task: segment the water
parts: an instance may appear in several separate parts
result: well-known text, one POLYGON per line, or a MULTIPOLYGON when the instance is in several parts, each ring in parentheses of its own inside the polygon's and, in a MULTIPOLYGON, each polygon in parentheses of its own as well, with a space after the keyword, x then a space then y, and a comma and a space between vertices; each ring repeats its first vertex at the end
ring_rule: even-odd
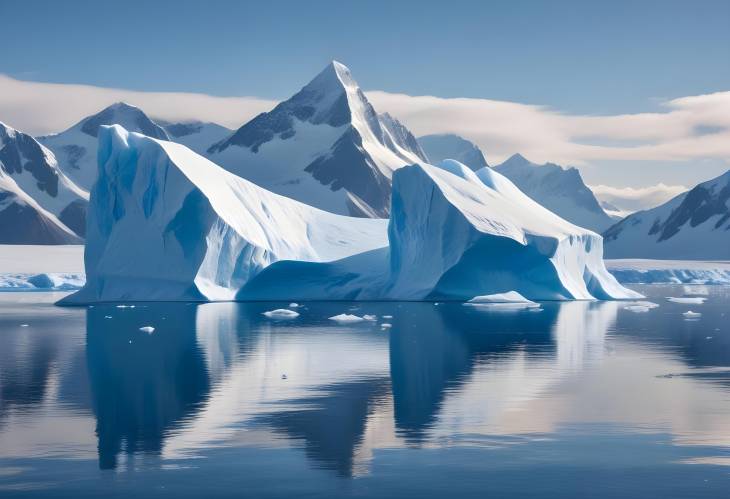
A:
POLYGON ((663 497, 727 497, 730 485, 730 290, 715 286, 704 305, 670 303, 664 297, 682 295, 681 286, 641 287, 660 307, 638 314, 616 302, 544 304, 542 311, 486 311, 456 304, 400 303, 303 303, 298 319, 274 321, 260 314, 288 303, 222 304, 140 304, 133 308, 97 306, 85 310, 53 307, 60 295, 37 293, 0 293, 0 497, 434 497, 663 497), (344 325, 327 320, 338 313, 377 314, 379 321, 344 325), (691 309, 703 313, 698 320, 685 320, 681 313, 691 309), (138 330, 145 325, 156 328, 151 334, 138 330))

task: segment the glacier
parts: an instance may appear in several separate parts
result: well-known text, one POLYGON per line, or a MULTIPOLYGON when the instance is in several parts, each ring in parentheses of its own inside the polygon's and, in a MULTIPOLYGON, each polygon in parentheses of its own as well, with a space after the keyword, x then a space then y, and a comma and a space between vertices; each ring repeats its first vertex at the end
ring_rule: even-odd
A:
POLYGON ((475 172, 457 161, 444 161, 438 166, 420 163, 397 169, 393 175, 393 206, 390 220, 352 217, 330 213, 268 191, 229 172, 182 145, 141 135, 115 125, 99 127, 99 177, 91 192, 87 241, 84 258, 87 281, 82 289, 62 300, 62 304, 159 300, 182 301, 267 300, 468 300, 477 296, 513 292, 532 300, 609 299, 636 298, 640 295, 621 286, 604 268, 601 236, 571 224, 531 200, 504 177, 487 167, 475 172))

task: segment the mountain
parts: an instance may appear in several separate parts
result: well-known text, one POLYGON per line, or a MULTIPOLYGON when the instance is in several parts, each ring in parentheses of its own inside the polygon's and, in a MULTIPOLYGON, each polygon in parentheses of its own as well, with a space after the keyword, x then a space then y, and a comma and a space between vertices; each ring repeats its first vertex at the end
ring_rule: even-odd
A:
POLYGON ((523 192, 540 204, 572 223, 600 233, 617 221, 607 214, 601 207, 593 193, 585 184, 578 170, 574 168, 564 168, 558 165, 550 163, 538 165, 529 161, 519 154, 515 154, 502 164, 495 167, 495 170, 509 179, 523 192))
POLYGON ((388 115, 378 115, 356 83, 347 67, 334 61, 290 99, 279 104, 270 112, 260 114, 225 139, 214 144, 207 151, 208 158, 230 171, 269 190, 330 212, 361 217, 387 217, 390 209, 391 180, 393 171, 403 166, 425 160, 425 156, 414 137, 403 125, 388 115))
POLYGON ((611 258, 634 258, 708 260, 730 260, 730 171, 718 177, 700 184, 688 191, 653 209, 637 212, 625 218, 605 231, 606 255, 611 258))
POLYGON ((475 296, 515 290, 527 298, 564 299, 621 298, 638 296, 620 286, 603 267, 601 236, 568 223, 531 200, 500 174, 485 168, 476 173, 457 162, 445 162, 439 167, 419 163, 394 171, 391 221, 343 216, 322 211, 268 191, 226 171, 182 145, 128 132, 118 125, 100 130, 99 159, 102 173, 91 194, 89 226, 85 258, 87 280, 83 289, 63 301, 66 305, 104 301, 169 300, 287 300, 468 299, 475 296))
POLYGON ((151 137, 169 141, 167 133, 164 129, 150 119, 141 109, 123 102, 119 102, 108 107, 96 114, 85 118, 75 125, 63 132, 39 138, 40 142, 53 151, 57 159, 60 170, 79 186, 87 191, 91 190, 97 175, 97 139, 99 128, 103 125, 118 124, 131 131, 139 132, 151 137))
POLYGON ((216 143, 231 135, 234 131, 223 126, 211 122, 191 121, 173 123, 155 118, 155 122, 161 125, 171 140, 182 144, 200 154, 204 154, 211 144, 216 143))
MULTIPOLYGON (((52 152, 43 146, 31 136, 0 122, 0 170, 4 176, 3 185, 6 202, 13 200, 11 204, 26 207, 22 213, 38 212, 28 219, 29 224, 34 220, 44 226, 55 226, 61 223, 60 233, 65 234, 68 230, 83 237, 86 226, 86 209, 88 201, 88 194, 77 186, 60 171, 55 157, 52 152), (54 219, 50 223, 46 220, 49 215, 54 219)), ((33 236, 33 240, 43 240, 45 237, 33 236)), ((48 240, 57 241, 59 237, 51 236, 48 240)), ((25 228, 32 233, 34 229, 30 226, 25 228)), ((44 229, 37 229, 41 232, 48 232, 44 229)))
POLYGON ((18 186, 11 176, 5 173, 4 169, 0 168, 0 244, 28 244, 39 245, 62 244, 79 244, 83 241, 56 217, 44 209, 18 186))
POLYGON ((473 143, 457 135, 451 134, 435 134, 419 137, 418 141, 430 162, 436 164, 447 159, 452 159, 460 162, 475 171, 481 168, 488 166, 487 162, 480 148, 473 143))

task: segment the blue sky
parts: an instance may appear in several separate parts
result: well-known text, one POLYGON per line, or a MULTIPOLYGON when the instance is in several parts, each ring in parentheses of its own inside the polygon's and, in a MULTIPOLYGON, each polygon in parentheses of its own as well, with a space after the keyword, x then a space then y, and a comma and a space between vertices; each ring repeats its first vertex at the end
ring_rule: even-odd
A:
POLYGON ((269 2, 208 1, 204 2, 106 2, 4 1, 0 4, 3 38, 17 44, 17 50, 3 50, 0 72, 21 79, 51 82, 82 83, 142 90, 187 91, 229 96, 252 95, 270 98, 287 97, 332 58, 350 65, 363 88, 446 97, 480 97, 553 106, 567 112, 594 113, 638 112, 655 108, 657 100, 727 89, 730 76, 730 1, 637 1, 629 2, 541 1, 357 2, 353 1, 269 2))

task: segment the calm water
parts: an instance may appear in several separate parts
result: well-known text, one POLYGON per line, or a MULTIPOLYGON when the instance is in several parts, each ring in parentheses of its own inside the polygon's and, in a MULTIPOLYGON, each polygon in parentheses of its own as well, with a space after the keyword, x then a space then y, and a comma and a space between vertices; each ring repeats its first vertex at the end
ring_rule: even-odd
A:
POLYGON ((663 297, 682 295, 682 287, 641 287, 659 307, 644 313, 631 312, 617 302, 544 304, 542 312, 485 311, 457 304, 389 303, 308 303, 294 321, 272 321, 260 313, 288 304, 164 304, 76 309, 53 307, 57 294, 0 294, 0 497, 46 496, 67 497, 220 497, 592 497, 729 497, 730 482, 730 290, 712 287, 704 305, 675 304, 663 297), (380 315, 379 322, 339 325, 326 318, 342 312, 380 315), (681 314, 689 309, 703 313, 698 320, 685 320, 681 314), (138 330, 149 325, 156 328, 152 335, 138 330))

